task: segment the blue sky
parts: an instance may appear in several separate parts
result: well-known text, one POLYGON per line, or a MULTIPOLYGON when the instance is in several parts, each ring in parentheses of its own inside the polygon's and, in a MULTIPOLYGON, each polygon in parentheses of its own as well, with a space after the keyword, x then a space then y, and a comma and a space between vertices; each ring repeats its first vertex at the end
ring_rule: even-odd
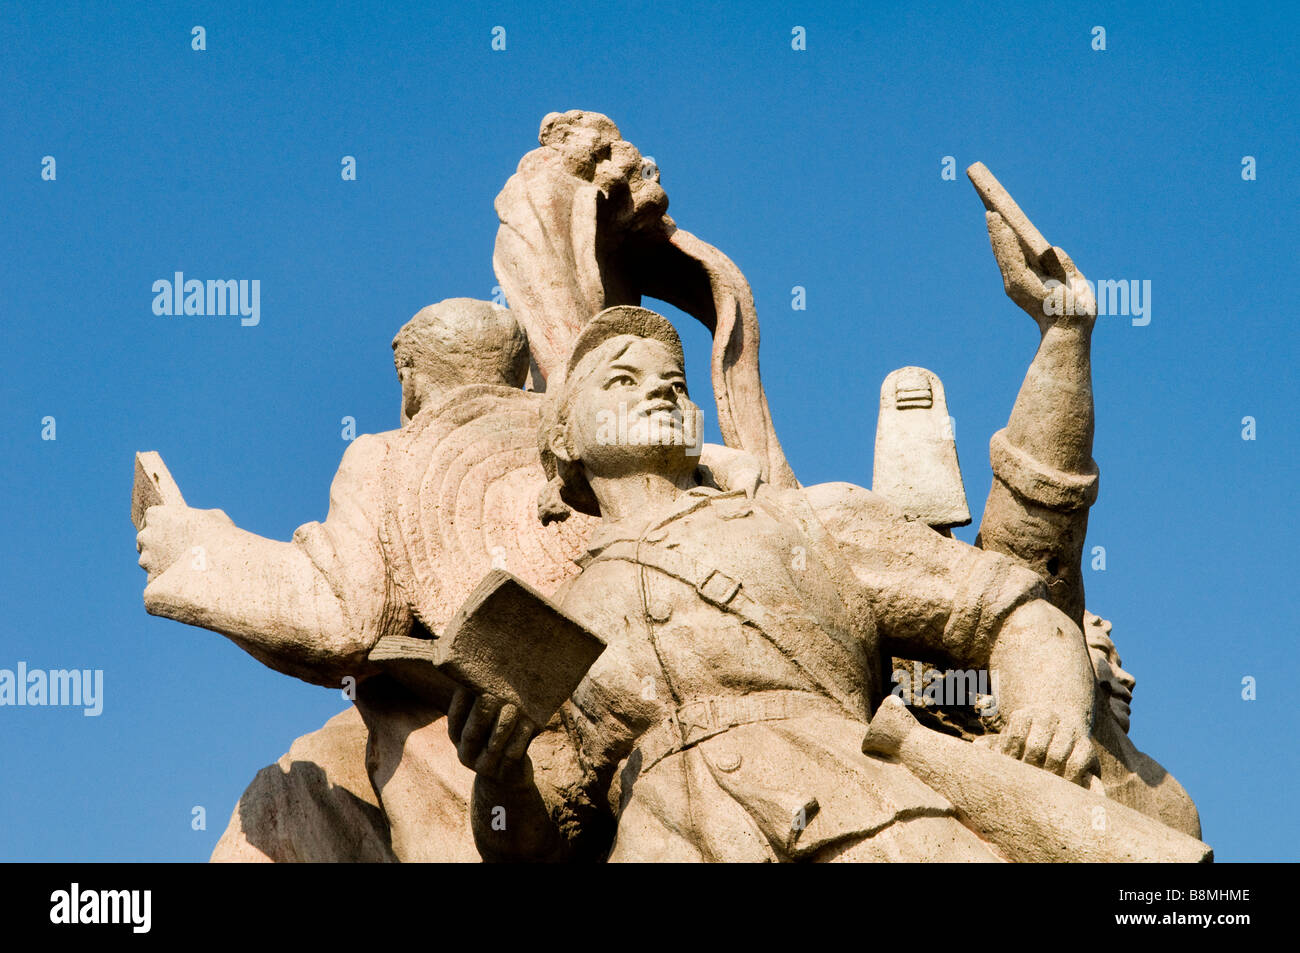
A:
MULTIPOLYGON (((1137 676, 1132 737, 1189 789, 1219 860, 1298 859, 1300 831, 1289 790, 1298 781, 1292 714, 1299 602, 1285 520, 1295 509, 1297 376, 1298 46, 1295 8, 1249 4, 1032 4, 1022 8, 786 5, 493 4, 487 13, 421 4, 198 4, 10 6, 0 27, 0 148, 4 430, 1 667, 103 669, 105 710, 0 707, 0 860, 206 859, 252 775, 345 705, 338 694, 272 673, 218 635, 145 615, 128 506, 134 451, 160 450, 192 506, 222 508, 242 527, 277 540, 324 514, 347 415, 362 433, 396 427, 400 402, 388 342, 418 308, 448 296, 491 297, 495 196, 551 109, 601 110, 659 166, 677 223, 727 252, 751 280, 761 322, 764 378, 779 437, 800 480, 870 483, 878 385, 893 368, 919 363, 943 377, 976 523, 990 484, 986 441, 1005 421, 1038 338, 1030 320, 1004 297, 976 195, 959 170, 984 160, 1049 240, 1067 249, 1087 277, 1152 281, 1151 324, 1102 316, 1093 339, 1101 497, 1092 512, 1088 545, 1106 547, 1106 571, 1086 571, 1089 607, 1110 619, 1126 667, 1137 676), (151 284, 178 271, 193 277, 260 279, 261 319, 155 316, 151 284), (357 157, 357 181, 340 179, 341 156, 357 157), (807 311, 791 310, 793 286, 806 287, 807 311), (806 27, 807 50, 791 50, 792 27, 806 27), (191 50, 192 26, 206 28, 206 51, 191 50), (506 27, 507 50, 490 50, 495 25, 506 27), (942 157, 955 157, 957 181, 940 178, 942 157), (1106 51, 1091 49, 1093 26, 1106 27, 1106 51), (192 807, 206 808, 207 830, 191 829, 192 807), (1257 179, 1242 179, 1242 157, 1256 157, 1257 179), (40 177, 45 155, 57 160, 55 181, 40 177), (1256 418, 1256 440, 1241 439, 1244 416, 1256 418), (1244 677, 1257 679, 1257 699, 1242 700, 1244 677), (43 418, 53 416, 56 440, 42 440, 43 418)), ((706 331, 684 325, 694 394, 708 395, 706 331)))

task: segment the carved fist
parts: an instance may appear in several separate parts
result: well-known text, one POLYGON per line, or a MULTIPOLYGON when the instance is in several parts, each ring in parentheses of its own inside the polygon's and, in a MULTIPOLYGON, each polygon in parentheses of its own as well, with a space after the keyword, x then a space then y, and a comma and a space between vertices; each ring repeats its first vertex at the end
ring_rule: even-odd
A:
POLYGON ((200 510, 178 505, 160 505, 149 507, 145 512, 145 525, 137 535, 137 550, 140 554, 139 565, 146 570, 148 583, 152 581, 177 561, 188 554, 210 528, 233 526, 231 519, 220 509, 200 510))
POLYGON ((983 736, 975 741, 1013 758, 1045 769, 1081 786, 1088 787, 1092 776, 1098 772, 1098 763, 1087 726, 1062 720, 1056 713, 1032 709, 1020 709, 1012 713, 1002 733, 983 736))
POLYGON ((550 113, 543 121, 538 140, 545 150, 550 150, 568 174, 597 186, 605 198, 607 219, 617 234, 661 229, 669 200, 660 185, 658 168, 631 143, 621 137, 616 125, 602 114, 577 110, 562 113, 550 113))
POLYGON ((457 688, 447 713, 448 730, 462 764, 479 774, 504 782, 518 779, 526 773, 525 758, 527 747, 539 729, 515 706, 486 693, 477 695, 467 688, 457 688))
POLYGON ((988 210, 986 222, 993 251, 1003 277, 1005 291, 1012 300, 1033 318, 1043 332, 1053 326, 1073 326, 1091 328, 1096 318, 1095 296, 1084 277, 1066 253, 1058 247, 1052 247, 1038 259, 1025 247, 1000 214, 988 210))
POLYGON ((627 232, 644 232, 662 229, 669 200, 661 185, 658 167, 631 143, 620 138, 611 143, 609 158, 597 165, 594 182, 608 197, 616 227, 627 232))

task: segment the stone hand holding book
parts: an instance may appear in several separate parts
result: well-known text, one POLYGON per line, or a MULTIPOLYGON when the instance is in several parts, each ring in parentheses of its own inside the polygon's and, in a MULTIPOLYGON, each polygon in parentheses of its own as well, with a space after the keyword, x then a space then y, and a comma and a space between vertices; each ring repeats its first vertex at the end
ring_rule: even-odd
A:
POLYGON ((457 687, 463 686, 514 705, 537 726, 544 726, 571 694, 605 647, 605 642, 554 606, 547 598, 505 570, 491 570, 468 597, 442 633, 431 639, 391 635, 380 640, 371 651, 368 660, 445 711, 457 687))

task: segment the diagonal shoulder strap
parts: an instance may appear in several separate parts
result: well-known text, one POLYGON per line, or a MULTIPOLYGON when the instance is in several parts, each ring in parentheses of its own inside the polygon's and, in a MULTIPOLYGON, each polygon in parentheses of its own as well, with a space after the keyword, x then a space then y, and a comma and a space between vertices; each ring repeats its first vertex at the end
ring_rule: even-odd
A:
POLYGON ((593 562, 608 559, 625 561, 647 567, 690 586, 706 602, 734 615, 758 631, 828 696, 834 699, 854 719, 865 717, 864 705, 859 693, 850 688, 839 673, 851 672, 858 667, 838 641, 828 634, 823 647, 812 653, 788 640, 787 628, 780 616, 751 597, 739 582, 716 569, 705 566, 683 553, 644 541, 639 547, 633 540, 621 540, 611 544, 594 557, 593 562))

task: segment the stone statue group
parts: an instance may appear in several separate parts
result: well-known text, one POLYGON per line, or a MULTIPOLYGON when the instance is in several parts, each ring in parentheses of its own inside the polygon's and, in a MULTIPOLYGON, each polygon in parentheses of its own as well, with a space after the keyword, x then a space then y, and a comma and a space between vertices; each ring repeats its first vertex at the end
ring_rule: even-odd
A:
POLYGON ((393 338, 402 427, 351 442, 331 487, 328 515, 280 543, 242 531, 223 514, 162 496, 141 511, 138 541, 148 612, 220 632, 274 670, 347 693, 353 704, 255 776, 212 855, 215 861, 844 861, 1209 860, 1196 809, 1180 784, 1127 738, 1133 677, 1123 670, 1106 621, 1086 611, 1081 563, 1089 509, 1097 497, 1090 345, 1095 314, 1083 276, 1061 249, 1048 246, 981 165, 970 173, 985 202, 988 233, 1008 296, 1036 321, 1041 339, 1007 424, 989 444, 994 479, 974 547, 951 537, 950 527, 970 522, 940 380, 924 368, 901 368, 883 382, 872 491, 847 483, 801 486, 778 443, 759 373, 757 316, 748 283, 730 258, 672 222, 658 172, 604 115, 553 112, 495 201, 500 223, 492 264, 510 307, 458 297, 423 308, 393 338), (957 728, 901 701, 888 682, 896 658, 993 673, 997 703, 957 728), (641 304, 644 295, 667 301, 712 332, 712 382, 723 446, 701 444, 677 329, 641 304), (1049 305, 1061 288, 1078 294, 1068 314, 1049 305))

